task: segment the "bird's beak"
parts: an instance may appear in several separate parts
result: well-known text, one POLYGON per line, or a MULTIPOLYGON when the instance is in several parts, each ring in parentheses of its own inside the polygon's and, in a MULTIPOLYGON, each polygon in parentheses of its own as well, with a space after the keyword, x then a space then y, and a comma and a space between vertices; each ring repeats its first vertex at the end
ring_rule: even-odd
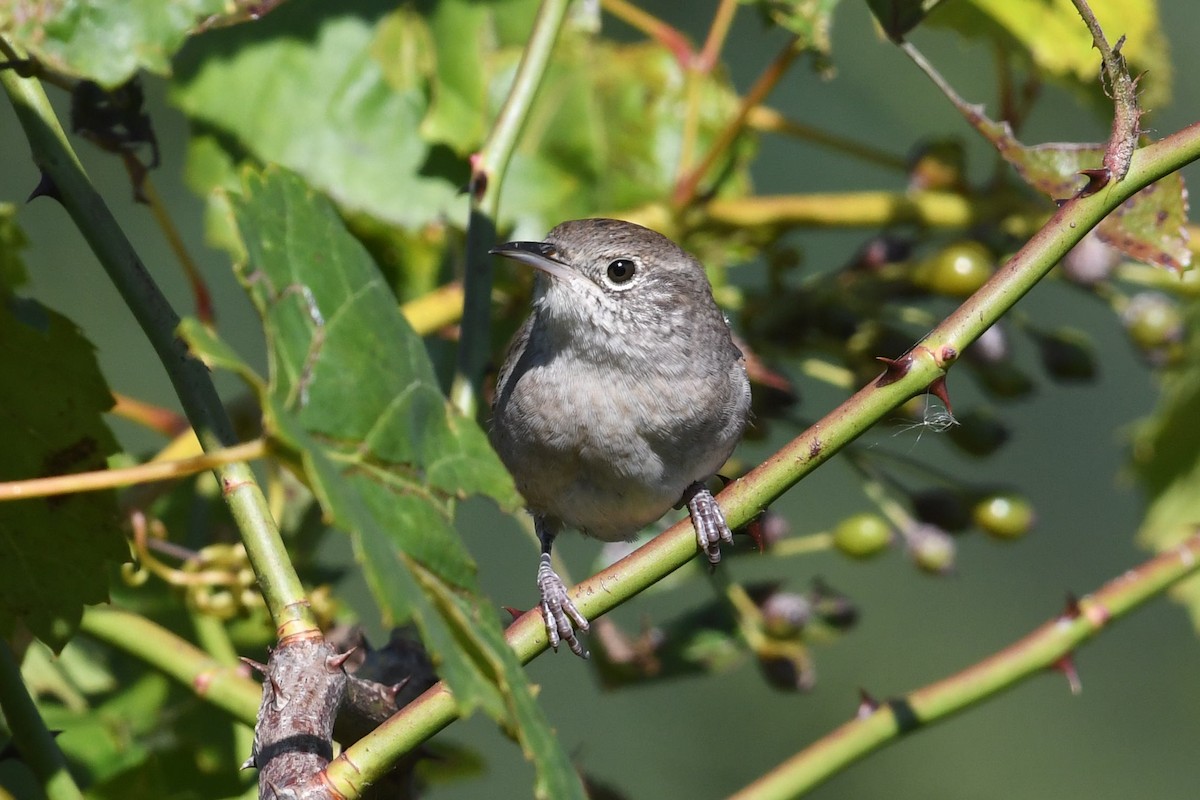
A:
POLYGON ((554 246, 545 242, 516 241, 507 243, 489 250, 490 254, 502 256, 531 266, 555 278, 570 281, 578 279, 580 274, 555 257, 557 252, 554 246))

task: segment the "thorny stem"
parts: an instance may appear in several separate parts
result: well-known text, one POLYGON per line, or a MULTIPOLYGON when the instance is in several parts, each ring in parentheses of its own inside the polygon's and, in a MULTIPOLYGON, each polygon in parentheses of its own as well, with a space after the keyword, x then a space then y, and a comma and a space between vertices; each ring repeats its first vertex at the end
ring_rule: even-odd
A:
POLYGON ((177 479, 215 469, 220 466, 262 458, 268 453, 265 440, 257 439, 240 445, 210 451, 194 457, 172 461, 153 461, 133 467, 103 470, 0 483, 0 501, 24 499, 117 488, 130 485, 177 479))
MULTIPOLYGON (((893 380, 871 382, 744 477, 730 484, 717 498, 731 527, 743 526, 770 503, 910 397, 923 392, 934 379, 945 374, 957 354, 995 322, 1052 269, 1059 259, 1102 219, 1139 189, 1200 157, 1200 127, 1200 122, 1138 151, 1127 179, 1094 195, 1069 199, 1037 234, 973 296, 914 348, 893 380)), ((570 595, 581 612, 591 620, 614 608, 694 559, 696 552, 695 530, 686 518, 631 554, 575 587, 570 595)), ((443 683, 438 683, 336 759, 330 769, 344 769, 362 758, 397 758, 452 722, 456 714, 456 702, 443 683)), ((505 637, 524 663, 548 648, 541 611, 535 608, 511 623, 505 637)), ((1162 576, 1156 567, 1145 573, 1147 582, 1127 587, 1136 600, 1127 603, 1130 608, 1182 577, 1182 573, 1162 576)), ((1168 566, 1174 555, 1150 563, 1168 566)), ((997 691, 998 687, 980 693, 976 701, 997 691)))
POLYGON ((863 712, 732 796, 730 800, 780 800, 799 796, 856 761, 918 729, 997 696, 1002 691, 1063 662, 1081 644, 1097 635, 1112 621, 1132 611, 1200 568, 1200 534, 1195 534, 1182 543, 1113 580, 1023 638, 961 672, 863 712))
MULTIPOLYGON (((205 451, 214 451, 235 445, 238 441, 206 367, 188 351, 176 332, 180 321, 78 161, 39 81, 0 69, 0 83, 12 103, 33 152, 33 160, 56 187, 61 201, 152 344, 205 451)), ((220 464, 214 471, 243 539, 254 570, 281 638, 291 634, 317 631, 316 622, 261 491, 247 463, 220 464)))
POLYGON ((568 7, 568 0, 543 0, 507 98, 484 146, 473 158, 470 186, 471 208, 467 229, 466 268, 464 284, 463 323, 456 368, 450 391, 450 402, 465 415, 473 418, 478 406, 484 369, 490 352, 490 311, 492 284, 492 257, 487 252, 494 244, 501 186, 520 133, 545 73, 568 7))
POLYGON ((1139 137, 1141 112, 1137 101, 1136 82, 1130 75, 1124 58, 1119 52, 1124 36, 1118 42, 1116 47, 1110 47, 1101 27, 1086 0, 1071 0, 1091 33, 1095 45, 1101 54, 1104 72, 1108 83, 1107 90, 1114 103, 1114 116, 1103 164, 1112 180, 1119 181, 1124 180, 1139 137))
POLYGON ((19 663, 8 641, 0 636, 0 711, 12 736, 11 743, 39 782, 47 800, 83 800, 83 795, 70 774, 66 760, 42 718, 22 679, 19 663))
POLYGON ((714 165, 730 148, 744 129, 752 109, 760 105, 786 73, 788 68, 800 52, 796 46, 798 37, 792 36, 743 98, 738 111, 734 118, 722 131, 698 165, 683 176, 677 184, 672 197, 672 205, 677 209, 685 207, 696 198, 700 183, 714 165))

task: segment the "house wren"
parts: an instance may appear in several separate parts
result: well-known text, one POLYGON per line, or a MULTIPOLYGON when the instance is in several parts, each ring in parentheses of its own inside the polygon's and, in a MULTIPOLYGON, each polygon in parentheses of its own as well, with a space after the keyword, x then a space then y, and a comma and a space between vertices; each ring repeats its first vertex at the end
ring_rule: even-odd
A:
POLYGON ((490 438, 512 475, 533 516, 542 551, 537 578, 549 641, 555 649, 563 639, 578 656, 588 655, 574 633, 589 629, 551 565, 551 544, 564 526, 605 541, 628 540, 671 508, 687 504, 699 543, 713 565, 720 560, 720 542, 733 539, 716 501, 703 483, 726 461, 742 437, 750 403, 750 390, 742 354, 732 341, 729 326, 715 302, 704 269, 698 261, 665 236, 635 224, 609 219, 586 219, 558 224, 542 242, 510 242, 490 251, 537 268, 532 314, 515 336, 498 377, 490 438))

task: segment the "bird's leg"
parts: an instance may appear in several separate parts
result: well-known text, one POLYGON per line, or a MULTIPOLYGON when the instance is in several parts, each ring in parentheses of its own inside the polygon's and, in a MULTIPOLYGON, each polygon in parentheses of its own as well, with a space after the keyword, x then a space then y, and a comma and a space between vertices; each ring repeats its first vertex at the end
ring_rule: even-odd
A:
POLYGON ((589 629, 589 623, 572 602, 563 581, 553 569, 551 563, 551 549, 558 527, 541 515, 534 515, 535 529, 541 544, 541 553, 537 576, 537 580, 540 596, 540 605, 550 645, 556 652, 560 641, 565 641, 573 653, 584 658, 588 658, 588 652, 575 636, 575 629, 586 633, 589 629))
POLYGON ((717 565, 721 559, 721 542, 733 543, 732 533, 719 506, 710 491, 700 482, 695 482, 684 491, 683 499, 689 511, 696 534, 699 548, 704 551, 711 566, 717 565))

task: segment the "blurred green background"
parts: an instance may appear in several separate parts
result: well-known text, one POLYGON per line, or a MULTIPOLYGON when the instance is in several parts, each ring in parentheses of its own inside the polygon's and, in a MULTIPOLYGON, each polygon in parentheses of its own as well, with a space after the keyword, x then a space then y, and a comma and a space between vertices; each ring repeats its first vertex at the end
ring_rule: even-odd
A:
MULTIPOLYGON (((936 578, 917 572, 899 550, 864 565, 832 553, 777 562, 737 559, 728 567, 742 581, 789 573, 789 586, 801 591, 818 574, 856 599, 863 617, 853 632, 815 650, 818 684, 811 694, 784 695, 766 686, 752 663, 727 674, 612 692, 601 691, 586 665, 567 654, 542 656, 529 667, 549 716, 582 768, 631 797, 721 797, 743 785, 852 716, 862 687, 879 698, 901 693, 959 670, 1011 642, 1060 610, 1067 592, 1087 593, 1146 557, 1132 542, 1143 504, 1126 471, 1125 430, 1153 407, 1152 375, 1133 352, 1108 308, 1055 282, 1040 287, 1018 307, 1036 321, 1073 324, 1092 334, 1102 361, 1099 380, 1091 386, 1040 384, 1036 396, 1001 408, 1014 437, 997 455, 982 461, 965 459, 931 430, 878 427, 859 442, 925 460, 981 483, 1004 483, 1026 491, 1040 515, 1037 530, 1019 542, 1003 545, 974 534, 960 540, 957 574, 936 578)), ((1047 674, 951 721, 918 733, 850 769, 810 795, 816 798, 1193 798, 1200 783, 1200 645, 1183 610, 1159 600, 1088 645, 1077 657, 1084 692, 1073 697, 1061 675, 1047 674)), ((935 89, 893 46, 877 38, 864 3, 846 2, 838 8, 834 31, 836 78, 825 83, 803 68, 794 71, 769 100, 785 114, 902 154, 924 137, 958 133, 967 141, 972 178, 986 176, 992 157, 935 89)), ((75 320, 98 348, 100 363, 115 390, 172 407, 174 395, 149 346, 59 205, 40 199, 21 208, 19 221, 29 236, 30 294, 75 320)), ((162 80, 145 82, 165 162, 154 178, 212 288, 223 335, 262 367, 260 327, 223 254, 204 245, 203 203, 182 185, 185 120, 168 106, 162 80)), ((766 137, 756 164, 756 188, 764 194, 903 187, 903 177, 797 141, 766 137)), ((534 597, 535 549, 516 524, 482 503, 467 503, 459 525, 480 565, 482 584, 498 604, 526 607, 534 597)), ((84 164, 177 309, 188 314, 192 298, 146 209, 132 203, 126 174, 117 161, 78 140, 84 164)), ((1152 111, 1145 124, 1152 135, 1164 135, 1200 118, 1199 20, 1194 0, 1163 0, 1159 3, 1175 69, 1172 104, 1152 111)), ((479 718, 454 725, 443 735, 481 750, 488 764, 483 775, 431 790, 430 797, 500 798, 529 796, 533 772, 490 722, 479 718)), ((798 534, 819 531, 866 505, 855 476, 835 459, 773 506, 798 534)), ((977 103, 995 99, 995 78, 989 46, 922 29, 912 38, 965 98, 977 103)), ((1108 121, 1051 86, 1021 134, 1022 141, 1101 141, 1108 135, 1108 121)), ((747 11, 740 14, 726 53, 736 87, 744 91, 784 39, 747 11)), ((0 200, 20 202, 38 179, 10 107, 0 105, 0 200)), ((615 613, 631 629, 672 615, 712 596, 698 568, 682 588, 648 594, 615 613)), ((794 233, 810 271, 844 265, 867 232, 794 233)), ((658 2, 646 6, 702 41, 712 6, 658 2)), ((839 393, 801 378, 802 415, 816 419, 840 400, 839 393)), ((577 578, 587 572, 599 546, 570 535, 560 545, 577 578)), ((788 427, 775 425, 770 442, 747 444, 739 454, 754 464, 787 439, 788 427)), ((121 440, 134 451, 154 448, 155 438, 115 420, 121 440)), ((752 264, 732 273, 745 286, 762 279, 762 268, 752 264)), ((956 402, 971 404, 971 386, 953 382, 956 402)), ((230 377, 217 377, 229 397, 241 388, 230 377)), ((364 591, 351 580, 346 588, 369 609, 364 591)), ((1036 355, 1026 341, 1019 356, 1032 365, 1036 355)), ((613 36, 634 36, 609 19, 613 36)), ((348 553, 332 547, 329 558, 348 560, 348 553)), ((1200 173, 1195 165, 1184 176, 1194 182, 1200 173)))

